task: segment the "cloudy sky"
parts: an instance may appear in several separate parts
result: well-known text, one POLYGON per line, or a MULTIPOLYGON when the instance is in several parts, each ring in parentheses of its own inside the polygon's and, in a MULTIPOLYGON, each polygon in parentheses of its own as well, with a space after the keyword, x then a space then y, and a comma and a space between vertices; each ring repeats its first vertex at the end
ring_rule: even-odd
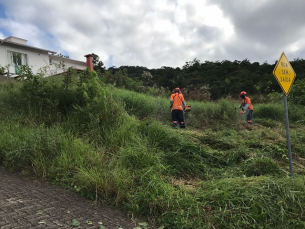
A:
POLYGON ((0 0, 0 39, 13 36, 28 40, 28 45, 50 50, 67 55, 72 59, 85 61, 85 54, 96 53, 104 63, 106 67, 127 65, 132 66, 142 66, 150 68, 159 68, 163 66, 176 67, 182 67, 186 62, 197 58, 202 62, 206 61, 239 60, 248 59, 252 62, 266 62, 273 64, 284 51, 289 61, 298 58, 305 59, 305 0, 299 0, 138 0, 131 0, 127 1, 119 0, 0 0))

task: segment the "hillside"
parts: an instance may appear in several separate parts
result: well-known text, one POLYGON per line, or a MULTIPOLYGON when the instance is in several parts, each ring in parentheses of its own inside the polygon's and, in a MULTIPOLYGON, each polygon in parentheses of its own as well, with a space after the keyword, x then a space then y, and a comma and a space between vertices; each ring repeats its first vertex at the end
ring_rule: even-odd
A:
MULTIPOLYGON (((110 67, 107 72, 122 75, 125 71, 131 79, 138 81, 143 81, 146 86, 155 86, 162 87, 166 89, 171 89, 179 85, 184 94, 193 99, 202 101, 210 98, 215 100, 229 95, 234 96, 238 96, 241 91, 246 91, 251 94, 261 94, 266 95, 272 92, 282 92, 280 87, 272 73, 275 67, 276 62, 270 64, 266 62, 262 63, 255 62, 251 62, 247 58, 241 61, 237 60, 233 61, 226 60, 211 62, 213 61, 206 61, 202 62, 195 58, 194 60, 186 62, 184 66, 175 68, 163 66, 161 68, 153 69, 137 66, 132 66, 110 67)), ((304 73, 305 67, 305 60, 297 58, 290 62, 291 66, 297 74, 296 81, 303 80, 305 77, 304 73)), ((103 71, 97 64, 94 69, 103 71)), ((109 81, 113 83, 113 78, 109 81)))
POLYGON ((240 100, 224 99, 214 102, 187 101, 193 109, 186 117, 186 129, 173 129, 170 124, 169 98, 117 88, 107 83, 93 72, 86 71, 77 77, 72 71, 61 77, 45 78, 33 74, 28 69, 26 80, 21 82, 1 83, 0 88, 1 117, 0 156, 0 165, 26 173, 32 173, 85 195, 89 198, 107 202, 135 215, 145 217, 151 228, 305 228, 305 220, 303 209, 305 202, 304 170, 305 162, 305 109, 288 101, 293 159, 294 178, 289 177, 289 173, 283 103, 280 96, 276 96, 267 103, 254 103, 254 126, 248 126, 235 107, 240 104, 240 100))

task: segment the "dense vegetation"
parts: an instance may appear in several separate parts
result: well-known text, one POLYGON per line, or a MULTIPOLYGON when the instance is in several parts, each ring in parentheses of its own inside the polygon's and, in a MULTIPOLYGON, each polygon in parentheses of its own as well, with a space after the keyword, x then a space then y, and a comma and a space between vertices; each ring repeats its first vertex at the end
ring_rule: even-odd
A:
MULTIPOLYGON (((268 94, 272 92, 281 92, 281 89, 272 73, 276 63, 272 64, 265 63, 261 64, 257 62, 252 63, 247 58, 242 61, 231 61, 227 60, 212 62, 209 61, 201 62, 197 58, 192 61, 187 62, 182 68, 163 67, 156 69, 149 69, 145 67, 137 66, 130 66, 112 67, 107 70, 114 74, 119 71, 127 70, 129 78, 139 81, 144 81, 146 86, 156 86, 171 89, 178 86, 181 87, 184 94, 194 99, 218 99, 229 95, 234 97, 239 95, 240 91, 246 91, 251 94, 268 94)), ((294 70, 297 74, 297 80, 303 80, 305 77, 305 60, 301 59, 296 59, 290 62, 294 70)), ((95 69, 104 72, 105 69, 100 67, 101 61, 98 61, 95 65, 95 69)))
POLYGON ((294 178, 289 178, 289 174, 282 95, 274 92, 265 96, 265 103, 254 104, 254 126, 248 126, 236 108, 241 101, 228 98, 215 101, 190 101, 190 97, 185 96, 188 102, 194 108, 186 116, 187 129, 171 129, 168 95, 169 91, 158 86, 153 87, 149 85, 149 75, 140 81, 128 76, 129 72, 123 69, 113 73, 110 70, 99 76, 94 72, 85 71, 78 76, 71 68, 64 76, 46 78, 32 73, 30 69, 24 69, 24 81, 1 83, 0 88, 1 121, 0 152, 0 165, 26 173, 30 172, 77 191, 90 198, 105 201, 120 207, 131 213, 147 218, 150 225, 159 228, 304 228, 305 182, 305 118, 304 107, 300 106, 304 81, 297 82, 289 98, 289 108, 290 128, 293 156, 294 178))

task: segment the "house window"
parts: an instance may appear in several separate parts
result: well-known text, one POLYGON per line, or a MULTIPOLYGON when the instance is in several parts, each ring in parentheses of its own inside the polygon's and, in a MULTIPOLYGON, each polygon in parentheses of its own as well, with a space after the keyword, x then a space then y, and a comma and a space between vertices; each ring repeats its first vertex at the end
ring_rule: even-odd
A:
POLYGON ((27 65, 27 54, 20 53, 16 52, 8 51, 8 61, 10 65, 16 66, 27 65))

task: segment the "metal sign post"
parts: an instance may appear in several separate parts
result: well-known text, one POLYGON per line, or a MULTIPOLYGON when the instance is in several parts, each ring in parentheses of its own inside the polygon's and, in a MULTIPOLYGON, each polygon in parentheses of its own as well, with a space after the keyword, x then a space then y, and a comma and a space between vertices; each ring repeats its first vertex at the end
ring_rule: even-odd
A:
POLYGON ((290 172, 290 176, 293 177, 293 173, 292 160, 291 145, 290 140, 289 121, 288 116, 287 97, 284 93, 283 95, 284 104, 285 114, 286 129, 287 145, 288 150, 289 164, 290 172))
POLYGON ((290 172, 290 176, 293 177, 292 158, 289 127, 288 110, 287 101, 287 97, 294 81, 296 75, 287 58, 284 52, 283 52, 281 56, 274 69, 273 73, 278 82, 282 89, 284 94, 283 93, 284 107, 285 113, 286 131, 287 143, 289 162, 290 172))

